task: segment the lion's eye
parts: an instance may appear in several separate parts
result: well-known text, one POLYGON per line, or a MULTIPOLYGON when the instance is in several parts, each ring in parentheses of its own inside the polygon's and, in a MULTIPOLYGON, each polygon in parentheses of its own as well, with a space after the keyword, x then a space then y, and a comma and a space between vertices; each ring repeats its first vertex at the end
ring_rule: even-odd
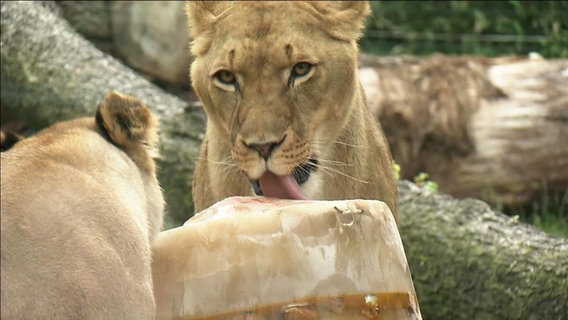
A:
POLYGON ((223 69, 216 72, 213 76, 216 86, 226 91, 233 92, 238 91, 239 89, 238 83, 235 75, 231 72, 223 69))
POLYGON ((289 86, 294 86, 294 85, 302 82, 307 80, 313 73, 314 65, 310 63, 306 62, 299 62, 293 66, 288 82, 289 86))
POLYGON ((236 79, 233 73, 229 71, 225 70, 221 70, 216 73, 215 73, 214 77, 219 81, 224 84, 234 84, 236 79))
POLYGON ((292 75, 296 77, 299 77, 307 75, 311 70, 312 66, 312 65, 306 62, 300 62, 295 65, 292 70, 292 75))

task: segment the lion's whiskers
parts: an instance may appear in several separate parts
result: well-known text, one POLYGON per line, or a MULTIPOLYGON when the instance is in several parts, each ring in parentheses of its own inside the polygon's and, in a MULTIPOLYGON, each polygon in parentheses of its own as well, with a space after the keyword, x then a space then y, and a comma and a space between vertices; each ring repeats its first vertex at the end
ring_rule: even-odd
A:
POLYGON ((324 140, 313 140, 309 142, 311 145, 320 146, 325 145, 329 143, 336 144, 353 148, 366 148, 366 146, 348 143, 337 140, 332 141, 324 140))
POLYGON ((353 144, 348 143, 339 141, 333 141, 333 143, 346 146, 354 148, 366 148, 366 146, 353 144))
POLYGON ((203 157, 197 157, 194 159, 199 160, 204 160, 214 165, 223 166, 227 168, 230 168, 237 167, 237 166, 230 157, 226 158, 226 160, 224 161, 219 161, 213 160, 203 157))
POLYGON ((331 160, 329 160, 318 158, 318 162, 328 163, 329 164, 341 166, 349 166, 347 167, 353 166, 352 164, 348 164, 341 161, 331 160))
MULTIPOLYGON (((332 166, 351 167, 354 165, 336 160, 325 159, 321 158, 317 158, 317 163, 311 162, 310 164, 321 170, 325 175, 332 177, 337 174, 358 182, 368 184, 369 182, 352 176, 332 166)), ((196 159, 204 160, 213 165, 222 167, 224 170, 228 170, 239 167, 237 165, 230 156, 224 159, 224 161, 218 161, 210 159, 203 157, 197 157, 196 159)), ((303 173, 309 174, 312 172, 303 166, 295 166, 290 163, 290 171, 297 170, 303 173)), ((354 145, 344 144, 354 147, 360 147, 354 145)), ((335 141, 337 143, 343 143, 335 141)))
MULTIPOLYGON (((358 182, 367 184, 370 182, 352 176, 345 173, 335 168, 319 164, 312 164, 323 171, 322 172, 327 174, 332 177, 334 173, 340 175, 358 182)), ((318 161, 322 161, 319 158, 318 161)))

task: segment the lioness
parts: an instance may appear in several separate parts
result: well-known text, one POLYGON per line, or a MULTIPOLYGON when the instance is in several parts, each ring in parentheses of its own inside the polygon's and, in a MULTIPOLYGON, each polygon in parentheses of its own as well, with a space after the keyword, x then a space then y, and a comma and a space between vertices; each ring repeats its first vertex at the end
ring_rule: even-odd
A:
POLYGON ((155 310, 152 286, 150 242, 161 229, 164 203, 156 175, 155 164, 158 122, 147 107, 137 99, 112 92, 105 96, 94 118, 86 118, 58 123, 29 138, 19 141, 1 155, 1 319, 153 319, 155 310))
POLYGON ((358 54, 357 42, 370 9, 368 2, 350 1, 312 2, 190 2, 186 6, 191 35, 193 39, 191 50, 195 58, 191 68, 192 84, 203 105, 208 118, 207 128, 194 175, 193 194, 196 211, 200 211, 217 201, 230 196, 261 194, 272 197, 296 199, 379 199, 386 202, 397 219, 396 200, 397 192, 390 152, 381 128, 370 115, 357 74, 358 54))

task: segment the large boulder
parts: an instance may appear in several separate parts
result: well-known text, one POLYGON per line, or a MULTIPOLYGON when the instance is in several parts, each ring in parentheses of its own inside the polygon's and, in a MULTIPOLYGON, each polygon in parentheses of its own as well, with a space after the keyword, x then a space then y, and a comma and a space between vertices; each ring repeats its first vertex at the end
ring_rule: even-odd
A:
POLYGON ((118 1, 113 3, 112 12, 112 30, 116 54, 133 67, 166 82, 177 84, 189 85, 188 73, 189 75, 190 56, 188 48, 189 41, 184 10, 184 2, 174 1, 141 1, 137 2, 123 1, 118 1))
POLYGON ((59 1, 59 7, 62 15, 76 31, 92 42, 100 49, 107 53, 119 58, 128 65, 141 72, 151 80, 174 86, 189 87, 189 66, 191 62, 191 56, 188 49, 189 40, 184 9, 184 2, 178 1, 59 1))

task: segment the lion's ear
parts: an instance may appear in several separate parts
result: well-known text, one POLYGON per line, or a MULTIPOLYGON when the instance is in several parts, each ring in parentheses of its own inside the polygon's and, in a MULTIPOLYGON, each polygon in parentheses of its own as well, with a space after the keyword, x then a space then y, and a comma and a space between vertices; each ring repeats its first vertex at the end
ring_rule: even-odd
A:
POLYGON ((159 139, 158 137, 159 123, 157 118, 142 101, 136 98, 119 93, 115 91, 107 93, 98 108, 96 115, 96 122, 101 131, 105 133, 112 142, 121 148, 136 162, 141 166, 153 168, 153 163, 151 159, 158 157, 157 145, 159 139))
POLYGON ((188 22, 189 34, 193 41, 191 47, 191 51, 194 56, 200 56, 208 50, 211 42, 210 34, 216 21, 233 3, 229 1, 187 1, 186 6, 186 13, 188 22))
POLYGON ((6 151, 11 148, 19 141, 24 139, 24 137, 14 132, 7 130, 0 130, 0 151, 2 152, 6 151))
POLYGON ((346 41, 357 41, 361 37, 366 17, 371 13, 371 10, 368 1, 314 1, 308 3, 321 14, 321 20, 328 22, 328 29, 331 35, 335 38, 346 41))
POLYGON ((188 20, 188 24, 190 35, 194 40, 199 35, 212 27, 218 17, 228 8, 233 4, 229 1, 187 1, 185 9, 188 20))

